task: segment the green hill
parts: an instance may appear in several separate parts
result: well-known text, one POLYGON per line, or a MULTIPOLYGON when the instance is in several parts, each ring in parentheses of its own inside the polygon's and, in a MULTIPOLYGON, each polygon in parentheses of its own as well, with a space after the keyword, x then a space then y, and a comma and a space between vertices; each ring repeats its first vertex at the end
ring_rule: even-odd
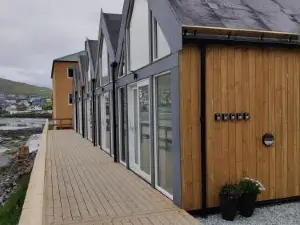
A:
POLYGON ((30 85, 23 83, 13 81, 1 78, 0 79, 0 93, 22 94, 27 95, 35 95, 43 97, 51 97, 51 94, 52 90, 48 88, 35 86, 34 85, 30 85))

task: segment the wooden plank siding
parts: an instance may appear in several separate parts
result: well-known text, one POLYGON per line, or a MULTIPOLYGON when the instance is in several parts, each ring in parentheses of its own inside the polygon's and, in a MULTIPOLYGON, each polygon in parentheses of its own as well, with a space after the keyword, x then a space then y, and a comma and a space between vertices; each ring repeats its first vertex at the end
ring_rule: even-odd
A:
MULTIPOLYGON (((207 135, 207 173, 208 207, 215 207, 219 206, 218 194, 221 186, 229 182, 236 182, 241 178, 247 176, 260 180, 266 186, 266 191, 260 196, 258 200, 270 200, 298 196, 300 192, 299 185, 300 173, 299 169, 300 131, 300 121, 299 117, 300 109, 300 51, 291 49, 282 49, 260 48, 241 46, 216 46, 207 47, 207 60, 206 83, 207 97, 206 101, 207 135), (250 112, 250 121, 239 121, 215 122, 214 113, 232 113, 235 112, 250 112), (275 144, 270 148, 266 148, 262 143, 262 136, 269 132, 275 135, 275 144)), ((183 156, 182 164, 184 168, 183 181, 183 191, 189 190, 191 196, 194 191, 189 185, 190 179, 186 184, 184 178, 188 175, 186 170, 190 169, 188 173, 193 173, 190 163, 186 161, 188 155, 192 155, 194 151, 199 151, 199 146, 192 146, 190 131, 191 116, 197 112, 190 112, 189 101, 194 95, 189 94, 182 97, 182 93, 199 91, 194 87, 187 90, 189 78, 181 74, 181 82, 188 82, 181 85, 181 110, 182 147, 181 152, 183 156)), ((182 63, 189 65, 185 60, 193 62, 189 56, 198 53, 198 48, 184 47, 182 63)), ((190 69, 186 67, 180 71, 193 76, 190 69)), ((185 204, 189 200, 184 200, 185 204)))
POLYGON ((182 186, 182 208, 186 210, 195 210, 201 208, 201 172, 200 131, 200 88, 200 50, 197 46, 191 45, 186 45, 180 54, 180 105, 181 149, 181 164, 182 186))

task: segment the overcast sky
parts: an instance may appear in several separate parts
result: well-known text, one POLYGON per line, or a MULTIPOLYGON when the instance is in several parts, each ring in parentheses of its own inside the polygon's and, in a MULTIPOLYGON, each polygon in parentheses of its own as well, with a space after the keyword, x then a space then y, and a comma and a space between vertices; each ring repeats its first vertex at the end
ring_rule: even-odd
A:
POLYGON ((0 15, 0 77, 41 86, 51 87, 51 68, 53 59, 72 53, 79 51, 84 49, 84 42, 87 37, 91 39, 97 39, 101 7, 106 13, 121 13, 123 5, 123 0, 24 0, 18 1, 14 0, 1 0, 0 15))

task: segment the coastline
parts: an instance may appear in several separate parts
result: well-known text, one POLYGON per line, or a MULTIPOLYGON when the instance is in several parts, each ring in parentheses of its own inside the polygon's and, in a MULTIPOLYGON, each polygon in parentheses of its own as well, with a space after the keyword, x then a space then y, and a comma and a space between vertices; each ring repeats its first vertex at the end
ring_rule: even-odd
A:
POLYGON ((0 137, 2 138, 1 145, 8 149, 0 154, 0 208, 5 204, 16 191, 19 187, 22 179, 25 175, 29 175, 31 172, 36 154, 38 149, 39 143, 39 139, 43 129, 42 127, 33 127, 29 128, 15 130, 0 130, 0 137), (20 148, 26 146, 28 150, 27 154, 25 158, 20 158, 20 148))
POLYGON ((25 146, 30 139, 33 135, 41 134, 42 132, 42 128, 40 127, 35 127, 33 128, 23 128, 25 129, 20 128, 17 130, 0 130, 0 136, 2 141, 0 143, 3 149, 0 153, 0 168, 4 166, 8 166, 10 162, 12 157, 13 157, 20 147, 25 146))
POLYGON ((18 114, 4 114, 0 115, 0 118, 20 118, 37 119, 51 119, 52 117, 52 113, 20 113, 18 114))

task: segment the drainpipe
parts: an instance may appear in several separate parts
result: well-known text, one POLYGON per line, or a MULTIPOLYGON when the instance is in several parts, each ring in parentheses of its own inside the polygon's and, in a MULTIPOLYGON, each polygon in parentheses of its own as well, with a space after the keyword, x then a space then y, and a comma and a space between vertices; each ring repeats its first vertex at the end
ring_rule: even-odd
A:
POLYGON ((202 174, 201 178, 202 188, 202 210, 203 217, 207 217, 207 157, 206 150, 207 152, 206 139, 206 45, 203 45, 199 48, 201 48, 201 79, 201 128, 201 168, 202 174))
POLYGON ((95 108, 96 110, 95 104, 96 106, 95 97, 95 89, 96 79, 92 79, 92 113, 93 129, 93 143, 95 147, 96 145, 96 115, 95 108))
POLYGON ((113 142, 114 160, 114 161, 116 164, 119 160, 117 148, 117 117, 116 112, 117 114, 116 94, 116 79, 117 65, 118 65, 116 61, 115 61, 111 64, 112 70, 112 81, 113 85, 112 94, 112 99, 113 119, 112 117, 113 142))
POLYGON ((85 135, 85 120, 84 105, 84 87, 82 87, 81 92, 82 90, 81 101, 81 106, 82 104, 81 111, 82 111, 81 113, 82 119, 81 117, 82 121, 82 136, 84 139, 85 135))
POLYGON ((74 104, 75 108, 75 115, 76 121, 75 128, 77 134, 78 132, 78 93, 79 92, 75 91, 75 100, 74 104))

